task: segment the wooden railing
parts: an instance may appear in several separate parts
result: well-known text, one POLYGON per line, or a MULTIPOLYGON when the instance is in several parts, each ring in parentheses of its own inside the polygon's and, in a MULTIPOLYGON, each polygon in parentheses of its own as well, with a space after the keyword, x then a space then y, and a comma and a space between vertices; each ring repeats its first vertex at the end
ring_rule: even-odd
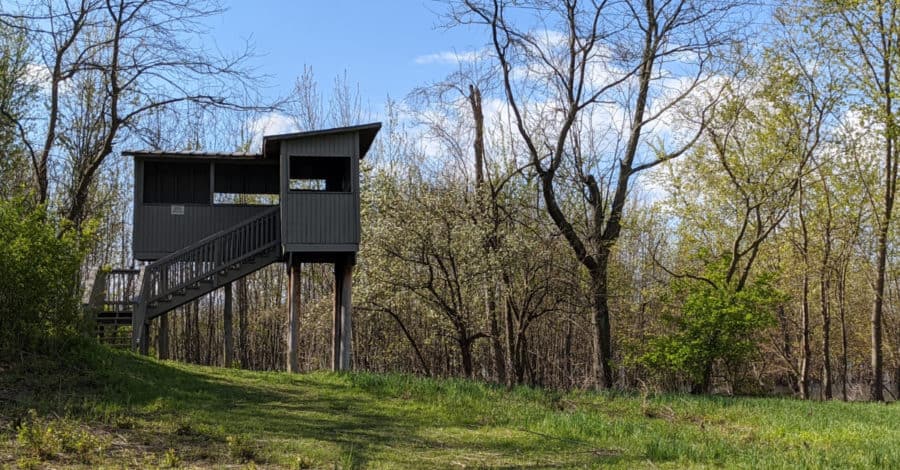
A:
POLYGON ((137 284, 138 276, 140 271, 136 269, 114 269, 105 273, 104 288, 103 310, 108 311, 128 311, 132 310, 138 288, 137 284))
POLYGON ((278 207, 274 207, 238 225, 214 234, 172 254, 151 263, 145 267, 140 300, 147 305, 166 298, 173 293, 190 288, 200 282, 214 281, 214 276, 234 265, 246 261, 263 252, 280 244, 280 219, 278 207))
POLYGON ((85 292, 82 303, 95 312, 108 311, 132 311, 138 289, 140 271, 136 269, 117 269, 105 270, 98 267, 92 269, 86 281, 85 292))

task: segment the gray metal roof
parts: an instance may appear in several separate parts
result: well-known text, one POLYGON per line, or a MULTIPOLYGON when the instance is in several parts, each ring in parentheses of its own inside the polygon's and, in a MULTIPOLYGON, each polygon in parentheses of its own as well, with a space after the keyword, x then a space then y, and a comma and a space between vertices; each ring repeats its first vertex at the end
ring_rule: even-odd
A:
POLYGON ((334 128, 265 136, 263 138, 263 153, 225 152, 183 151, 159 150, 124 150, 121 155, 143 157, 169 157, 173 158, 184 157, 194 157, 216 159, 226 158, 231 159, 260 159, 268 157, 274 157, 278 155, 279 143, 284 140, 300 139, 307 137, 354 132, 359 132, 360 136, 359 143, 359 152, 360 158, 364 157, 373 143, 375 137, 382 126, 380 122, 359 125, 334 128))
POLYGON ((190 157, 213 158, 254 159, 263 158, 263 155, 258 153, 238 152, 216 152, 194 151, 149 150, 124 150, 121 155, 130 156, 137 156, 144 157, 148 156, 157 157, 190 157))

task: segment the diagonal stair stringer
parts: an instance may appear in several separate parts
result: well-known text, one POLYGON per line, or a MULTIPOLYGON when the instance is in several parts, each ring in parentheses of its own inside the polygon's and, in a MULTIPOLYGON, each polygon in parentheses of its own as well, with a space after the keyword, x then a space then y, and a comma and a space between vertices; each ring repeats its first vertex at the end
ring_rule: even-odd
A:
POLYGON ((148 349, 148 325, 151 320, 240 278, 283 259, 280 232, 280 213, 278 207, 273 207, 258 215, 214 234, 147 265, 141 271, 140 291, 132 317, 132 345, 145 354, 148 349))

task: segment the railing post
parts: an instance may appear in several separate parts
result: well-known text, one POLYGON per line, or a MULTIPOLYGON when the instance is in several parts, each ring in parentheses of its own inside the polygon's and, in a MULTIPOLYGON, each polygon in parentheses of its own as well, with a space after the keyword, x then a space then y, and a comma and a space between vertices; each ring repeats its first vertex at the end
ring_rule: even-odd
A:
POLYGON ((150 293, 150 285, 153 281, 150 277, 148 268, 145 266, 141 268, 139 276, 140 291, 140 295, 137 301, 137 305, 132 315, 132 346, 133 350, 143 352, 146 347, 145 321, 146 311, 150 293))
POLYGON ((168 272, 168 265, 164 265, 160 267, 159 274, 159 291, 158 295, 165 295, 169 293, 168 272))

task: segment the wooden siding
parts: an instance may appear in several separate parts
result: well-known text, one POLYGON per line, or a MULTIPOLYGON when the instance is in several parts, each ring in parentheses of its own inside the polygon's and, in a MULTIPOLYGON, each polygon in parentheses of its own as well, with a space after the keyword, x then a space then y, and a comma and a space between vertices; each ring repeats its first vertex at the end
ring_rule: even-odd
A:
POLYGON ((283 242, 286 247, 300 245, 359 245, 358 199, 355 193, 323 192, 289 192, 282 200, 282 217, 283 242))
POLYGON ((283 247, 286 252, 357 252, 360 238, 359 197, 359 150, 358 131, 341 134, 287 139, 280 143, 282 239, 283 247), (290 191, 289 187, 290 161, 293 156, 323 157, 334 156, 350 157, 350 192, 290 191))
POLYGON ((295 156, 355 156, 358 152, 355 133, 347 133, 349 134, 325 135, 321 136, 307 137, 302 139, 286 140, 281 143, 282 149, 282 155, 295 156))
POLYGON ((152 260, 181 249, 203 238, 244 221, 269 209, 272 206, 216 205, 183 205, 184 215, 172 215, 172 205, 154 205, 136 205, 134 212, 133 250, 135 258, 141 260, 152 260))

